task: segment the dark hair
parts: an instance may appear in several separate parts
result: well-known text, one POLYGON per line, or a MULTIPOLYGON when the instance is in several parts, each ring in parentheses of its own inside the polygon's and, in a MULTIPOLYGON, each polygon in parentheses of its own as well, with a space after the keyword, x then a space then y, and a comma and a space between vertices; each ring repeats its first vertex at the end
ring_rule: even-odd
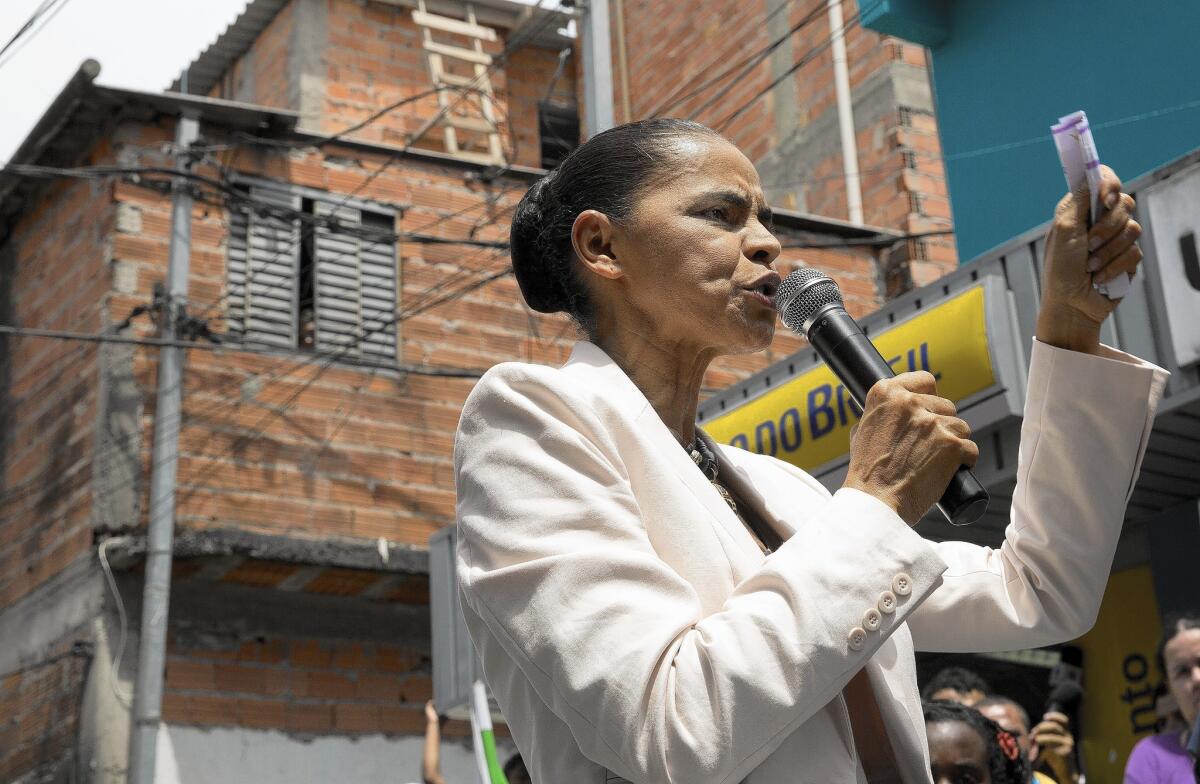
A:
POLYGON ((967 725, 983 740, 989 774, 993 784, 1025 784, 1029 776, 1028 763, 1011 734, 976 710, 956 702, 939 700, 924 703, 925 726, 935 723, 959 722, 967 725))
POLYGON ((1030 718, 1027 710, 1019 703, 1011 698, 997 695, 986 697, 978 702, 972 707, 981 712, 983 708, 994 706, 1009 706, 1013 708, 1017 711, 1019 717, 1027 733, 1031 729, 1030 718))
POLYGON ((1165 659, 1165 649, 1167 645, 1174 637, 1183 632, 1192 629, 1200 629, 1200 611, 1184 611, 1168 614, 1164 620, 1162 634, 1156 652, 1156 661, 1161 674, 1169 680, 1169 675, 1166 670, 1165 659))
POLYGON ((928 700, 932 699, 933 695, 944 689, 951 689, 961 694, 965 694, 971 691, 978 691, 985 695, 991 694, 991 688, 987 681, 974 672, 965 668, 956 666, 945 668, 936 673, 924 687, 921 693, 923 699, 928 700))
POLYGON ((661 179, 680 157, 674 142, 686 136, 722 137, 707 126, 687 120, 660 118, 624 124, 599 133, 574 150, 557 168, 534 183, 518 204, 510 227, 510 252, 515 276, 524 299, 532 309, 545 313, 567 312, 586 333, 593 330, 593 308, 576 265, 571 236, 574 221, 583 210, 597 210, 617 223, 628 217, 640 192, 661 179))

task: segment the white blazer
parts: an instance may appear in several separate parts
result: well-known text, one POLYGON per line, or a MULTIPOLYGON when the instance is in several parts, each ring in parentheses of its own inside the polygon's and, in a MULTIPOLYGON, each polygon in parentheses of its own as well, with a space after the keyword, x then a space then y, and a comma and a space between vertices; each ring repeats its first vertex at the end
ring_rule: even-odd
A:
POLYGON ((962 651, 1010 650, 1077 638, 1093 625, 1166 372, 1111 348, 1106 359, 1034 344, 1011 520, 1001 549, 926 541, 874 497, 846 488, 831 495, 813 477, 783 462, 723 445, 716 448, 726 480, 787 542, 765 558, 745 528, 679 445, 631 379, 597 346, 581 341, 562 369, 509 362, 483 376, 464 406, 455 448, 459 536, 458 565, 463 611, 487 679, 536 784, 598 784, 625 779, 636 784, 825 784, 864 781, 841 689, 865 666, 905 782, 931 781, 913 650, 962 651))

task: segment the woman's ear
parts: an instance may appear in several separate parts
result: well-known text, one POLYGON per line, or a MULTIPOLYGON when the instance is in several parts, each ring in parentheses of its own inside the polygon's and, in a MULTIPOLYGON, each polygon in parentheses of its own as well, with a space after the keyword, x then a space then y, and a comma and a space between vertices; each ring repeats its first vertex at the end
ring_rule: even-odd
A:
POLYGON ((586 210, 578 215, 573 223, 571 236, 574 250, 584 268, 604 278, 613 280, 623 277, 624 272, 613 250, 613 235, 615 228, 609 217, 595 210, 586 210))

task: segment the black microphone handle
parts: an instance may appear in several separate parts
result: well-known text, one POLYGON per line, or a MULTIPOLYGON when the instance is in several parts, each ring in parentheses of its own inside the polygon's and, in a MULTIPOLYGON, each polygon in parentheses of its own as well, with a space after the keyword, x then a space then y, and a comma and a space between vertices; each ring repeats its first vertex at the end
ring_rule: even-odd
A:
MULTIPOLYGON (((856 322, 843 308, 834 307, 816 317, 807 331, 807 337, 814 348, 844 385, 861 410, 865 405, 867 391, 879 380, 896 376, 894 372, 856 322)), ((974 522, 982 516, 988 504, 989 496, 986 490, 968 467, 962 465, 956 472, 936 505, 951 524, 960 526, 974 522)))

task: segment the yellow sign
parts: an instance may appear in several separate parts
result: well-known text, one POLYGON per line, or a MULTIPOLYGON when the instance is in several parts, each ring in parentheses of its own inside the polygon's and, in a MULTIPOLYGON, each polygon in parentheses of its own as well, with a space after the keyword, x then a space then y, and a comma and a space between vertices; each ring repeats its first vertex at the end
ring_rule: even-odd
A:
MULTIPOLYGON (((705 431, 716 441, 779 458, 809 471, 849 452, 849 431, 859 416, 849 395, 828 367, 823 364, 702 425, 705 431)), ((938 377, 938 394, 957 402, 994 385, 995 378, 988 346, 983 285, 976 286, 871 338, 895 372, 926 370, 938 377)))
POLYGON ((1150 569, 1143 566, 1114 573, 1110 576, 1095 626, 1074 644, 1083 650, 1083 697, 1080 720, 1084 734, 1083 749, 1089 781, 1114 782, 1121 780, 1128 755, 1136 741, 1155 733, 1157 718, 1155 707, 1156 692, 1163 681, 1154 660, 1161 629, 1150 569))

